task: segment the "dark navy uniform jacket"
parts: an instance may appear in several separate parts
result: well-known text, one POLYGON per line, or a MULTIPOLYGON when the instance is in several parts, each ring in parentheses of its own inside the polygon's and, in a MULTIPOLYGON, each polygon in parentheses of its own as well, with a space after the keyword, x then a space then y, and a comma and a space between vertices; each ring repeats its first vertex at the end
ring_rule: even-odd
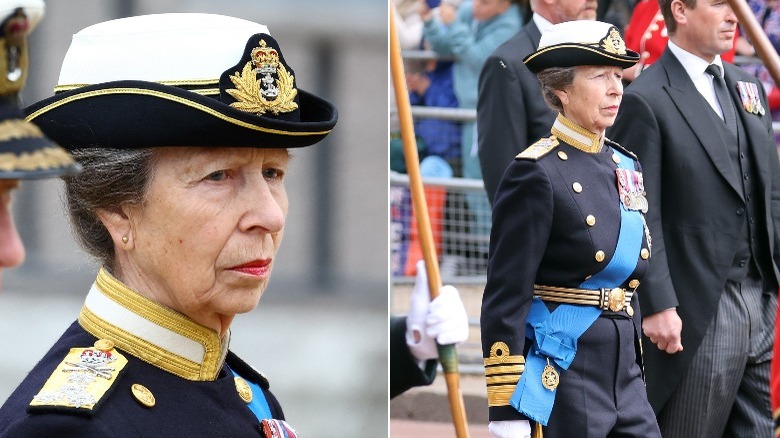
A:
POLYGON ((406 342, 405 336, 407 328, 406 317, 391 317, 390 324, 390 398, 394 398, 412 387, 430 385, 436 376, 437 360, 427 360, 424 364, 424 369, 420 367, 419 362, 412 354, 406 342))
MULTIPOLYGON (((108 320, 121 326, 126 319, 115 318, 118 312, 100 291, 101 279, 117 282, 102 271, 89 295, 77 322, 70 327, 29 374, 0 409, 0 437, 232 437, 261 436, 260 422, 241 395, 234 373, 245 382, 254 383, 261 387, 273 418, 284 419, 281 407, 269 390, 268 381, 243 361, 198 331, 193 322, 171 312, 155 322, 167 319, 167 327, 188 335, 178 339, 179 333, 171 332, 164 336, 160 326, 154 326, 143 333, 120 332, 117 326, 109 327, 108 320), (46 393, 42 388, 47 381, 71 377, 80 362, 65 358, 72 348, 89 350, 100 339, 109 341, 112 357, 122 356, 128 361, 119 372, 108 372, 110 379, 95 378, 108 386, 108 390, 97 397, 94 406, 79 407, 72 403, 43 403, 31 407, 34 396, 46 393), (195 351, 199 342, 207 346, 201 364, 182 358, 190 354, 179 348, 182 344, 195 351), (140 386, 154 398, 153 406, 138 397, 140 386), (157 346, 142 345, 149 334, 157 334, 157 346), (59 371, 57 366, 65 366, 70 372, 59 371), (95 337, 84 326, 101 335, 95 337)), ((137 310, 138 297, 132 297, 124 304, 126 309, 137 310)), ((116 369, 115 363, 96 364, 94 370, 116 369)), ((72 391, 54 391, 59 395, 81 393, 82 387, 72 391)), ((143 318, 135 321, 151 321, 143 318)))
MULTIPOLYGON (((616 172, 618 157, 616 150, 633 160, 636 171, 641 170, 635 156, 615 143, 601 140, 559 115, 553 127, 553 136, 544 139, 520 153, 504 174, 494 204, 487 278, 481 313, 481 335, 487 375, 490 421, 527 419, 507 403, 524 369, 524 349, 528 348, 526 341, 526 320, 533 297, 534 284, 572 288, 577 288, 585 280, 603 269, 613 257, 620 228, 621 215, 616 172)), ((647 259, 650 255, 645 226, 641 255, 637 254, 636 268, 622 284, 610 285, 634 290, 647 269, 647 259)), ((632 299, 633 316, 639 328, 638 301, 636 293, 632 299)), ((565 372, 561 377, 561 385, 565 385, 565 372)))

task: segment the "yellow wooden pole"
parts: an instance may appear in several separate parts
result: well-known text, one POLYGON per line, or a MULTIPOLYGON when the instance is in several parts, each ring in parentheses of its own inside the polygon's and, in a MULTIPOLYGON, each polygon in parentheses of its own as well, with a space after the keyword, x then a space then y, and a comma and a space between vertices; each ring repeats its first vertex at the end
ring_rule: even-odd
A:
POLYGON ((747 4, 745 0, 727 0, 738 19, 742 29, 743 29, 753 45, 758 56, 763 62, 774 81, 777 86, 780 86, 780 58, 762 28, 759 24, 753 12, 747 4))
MULTIPOLYGON (((426 268, 431 299, 438 296, 441 280, 436 251, 420 170, 419 161, 408 93, 406 86, 404 71, 399 42, 395 26, 393 3, 389 1, 390 5, 390 65, 397 104, 405 161, 410 183, 410 189, 417 225, 418 233, 426 268)), ((457 438, 465 438, 469 437, 465 410, 460 385, 458 369, 457 352, 454 345, 438 345, 439 359, 443 368, 448 391, 449 402, 457 438)))

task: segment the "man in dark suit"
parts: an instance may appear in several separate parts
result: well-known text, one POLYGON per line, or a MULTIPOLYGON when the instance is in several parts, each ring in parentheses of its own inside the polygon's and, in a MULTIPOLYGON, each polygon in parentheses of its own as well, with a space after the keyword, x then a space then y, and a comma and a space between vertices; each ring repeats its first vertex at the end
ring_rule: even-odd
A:
POLYGON ((720 54, 730 49, 738 20, 727 3, 698 0, 660 0, 660 6, 671 38, 662 57, 627 88, 616 123, 606 134, 637 154, 642 164, 649 208, 647 218, 652 240, 653 259, 646 278, 639 287, 644 333, 653 344, 645 343, 644 353, 648 395, 664 437, 772 436, 768 381, 777 295, 780 210, 780 167, 764 89, 755 78, 720 59, 720 54))
POLYGON ((506 168, 518 153, 544 136, 548 136, 556 115, 544 102, 536 76, 529 71, 522 61, 524 57, 534 52, 537 48, 543 31, 555 24, 580 19, 594 20, 596 16, 597 0, 530 0, 534 13, 531 20, 514 36, 495 50, 483 65, 479 80, 477 111, 478 152, 482 176, 489 200, 492 204, 500 180, 506 168))

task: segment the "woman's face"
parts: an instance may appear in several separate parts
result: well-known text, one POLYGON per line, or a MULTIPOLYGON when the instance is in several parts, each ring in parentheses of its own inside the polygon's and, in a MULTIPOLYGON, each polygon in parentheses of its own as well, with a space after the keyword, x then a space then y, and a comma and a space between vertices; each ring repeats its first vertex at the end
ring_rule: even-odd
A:
POLYGON ((120 279, 147 297, 188 316, 200 324, 224 333, 235 315, 255 308, 269 280, 274 258, 281 242, 288 204, 284 183, 284 176, 290 159, 286 149, 224 148, 215 149, 171 147, 156 149, 152 176, 143 205, 125 207, 129 230, 128 243, 118 243, 117 257, 120 279))
POLYGON ((614 123, 622 97, 623 91, 622 79, 623 69, 619 67, 607 66, 576 66, 573 84, 563 90, 556 92, 562 103, 565 116, 589 131, 601 135, 606 129, 614 123))

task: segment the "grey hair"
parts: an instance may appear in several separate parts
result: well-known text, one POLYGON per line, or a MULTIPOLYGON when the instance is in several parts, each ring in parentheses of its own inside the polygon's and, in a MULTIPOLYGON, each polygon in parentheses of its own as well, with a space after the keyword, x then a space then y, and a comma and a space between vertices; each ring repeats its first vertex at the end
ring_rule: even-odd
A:
POLYGON ((109 232, 98 217, 98 210, 116 211, 124 205, 142 203, 151 179, 154 153, 152 149, 130 149, 84 148, 70 151, 75 159, 83 166, 82 172, 74 175, 64 176, 66 202, 71 222, 71 227, 75 236, 83 248, 112 272, 116 272, 114 244, 109 232))
POLYGON ((573 84, 575 72, 575 67, 552 67, 543 70, 537 73, 537 77, 539 81, 543 97, 545 101, 550 108, 563 114, 564 111, 562 103, 554 91, 561 91, 573 84))

